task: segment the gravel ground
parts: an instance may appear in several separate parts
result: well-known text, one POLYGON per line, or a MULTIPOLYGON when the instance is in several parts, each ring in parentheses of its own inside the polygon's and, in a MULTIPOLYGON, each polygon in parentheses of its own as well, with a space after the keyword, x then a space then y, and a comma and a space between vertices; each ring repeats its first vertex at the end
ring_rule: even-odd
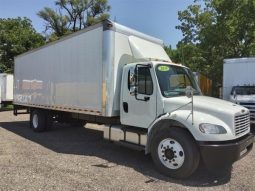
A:
POLYGON ((72 128, 67 125, 55 125, 50 131, 42 133, 35 133, 29 128, 28 115, 20 115, 16 118, 10 111, 0 112, 0 190, 82 190, 170 190, 255 190, 255 148, 244 158, 233 165, 232 169, 213 173, 208 171, 202 164, 193 176, 186 180, 175 180, 162 175, 156 171, 150 156, 146 156, 143 152, 134 151, 103 140, 103 136, 102 132, 94 130, 97 127, 89 124, 84 128, 72 128))

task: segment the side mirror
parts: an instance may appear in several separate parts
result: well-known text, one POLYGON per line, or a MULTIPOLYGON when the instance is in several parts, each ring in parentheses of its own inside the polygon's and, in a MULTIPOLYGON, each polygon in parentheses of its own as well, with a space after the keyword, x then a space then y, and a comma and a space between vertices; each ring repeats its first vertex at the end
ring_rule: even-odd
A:
POLYGON ((191 86, 187 86, 185 92, 187 97, 190 98, 193 96, 193 88, 191 86))
POLYGON ((233 93, 233 97, 236 98, 236 91, 234 89, 233 93))
POLYGON ((135 96, 137 93, 137 87, 136 86, 132 86, 131 88, 130 86, 130 94, 131 96, 135 96))

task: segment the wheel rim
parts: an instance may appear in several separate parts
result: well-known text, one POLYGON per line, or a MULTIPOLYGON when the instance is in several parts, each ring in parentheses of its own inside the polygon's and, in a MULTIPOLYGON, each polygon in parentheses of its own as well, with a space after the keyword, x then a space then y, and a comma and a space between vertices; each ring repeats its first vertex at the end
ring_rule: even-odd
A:
POLYGON ((38 126, 38 116, 39 115, 35 114, 33 116, 32 124, 33 122, 33 127, 36 129, 38 126))
POLYGON ((158 146, 158 156, 160 160, 163 165, 170 169, 177 169, 181 167, 183 165, 185 156, 184 153, 183 147, 175 140, 170 138, 168 138, 161 141, 158 146))

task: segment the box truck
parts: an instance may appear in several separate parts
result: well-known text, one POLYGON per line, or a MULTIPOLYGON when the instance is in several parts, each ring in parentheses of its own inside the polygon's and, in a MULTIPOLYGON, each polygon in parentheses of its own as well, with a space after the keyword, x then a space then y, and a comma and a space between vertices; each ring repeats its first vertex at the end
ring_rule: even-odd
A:
POLYGON ((12 103, 13 99, 13 75, 11 74, 1 73, 0 76, 0 108, 12 103))
POLYGON ((36 49, 21 55, 15 58, 14 93, 14 114, 17 115, 25 109, 30 113, 30 127, 37 132, 44 131, 50 127, 53 121, 74 123, 82 125, 86 122, 104 125, 103 135, 105 139, 138 150, 144 150, 146 154, 150 153, 157 168, 166 175, 177 178, 185 178, 191 175, 197 168, 201 157, 208 167, 230 165, 247 154, 253 147, 253 136, 250 132, 249 110, 241 106, 222 100, 204 96, 201 93, 191 71, 185 66, 172 63, 170 59, 164 50, 162 41, 119 24, 107 20, 101 23, 97 24, 36 49))
POLYGON ((232 102, 243 106, 250 110, 250 122, 255 125, 255 80, 254 76, 255 66, 255 58, 250 57, 252 58, 242 58, 226 59, 224 60, 223 75, 223 99, 228 100, 232 102))

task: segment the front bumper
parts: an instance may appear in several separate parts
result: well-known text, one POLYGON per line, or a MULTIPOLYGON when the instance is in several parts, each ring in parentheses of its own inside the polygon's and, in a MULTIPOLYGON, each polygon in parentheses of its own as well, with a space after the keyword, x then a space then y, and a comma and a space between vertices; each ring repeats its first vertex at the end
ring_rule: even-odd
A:
POLYGON ((201 156, 206 166, 210 168, 218 167, 222 167, 231 165, 236 161, 240 159, 246 155, 250 152, 253 146, 254 139, 254 135, 250 133, 250 134, 247 135, 238 139, 229 141, 221 142, 198 142, 200 149, 201 156))

